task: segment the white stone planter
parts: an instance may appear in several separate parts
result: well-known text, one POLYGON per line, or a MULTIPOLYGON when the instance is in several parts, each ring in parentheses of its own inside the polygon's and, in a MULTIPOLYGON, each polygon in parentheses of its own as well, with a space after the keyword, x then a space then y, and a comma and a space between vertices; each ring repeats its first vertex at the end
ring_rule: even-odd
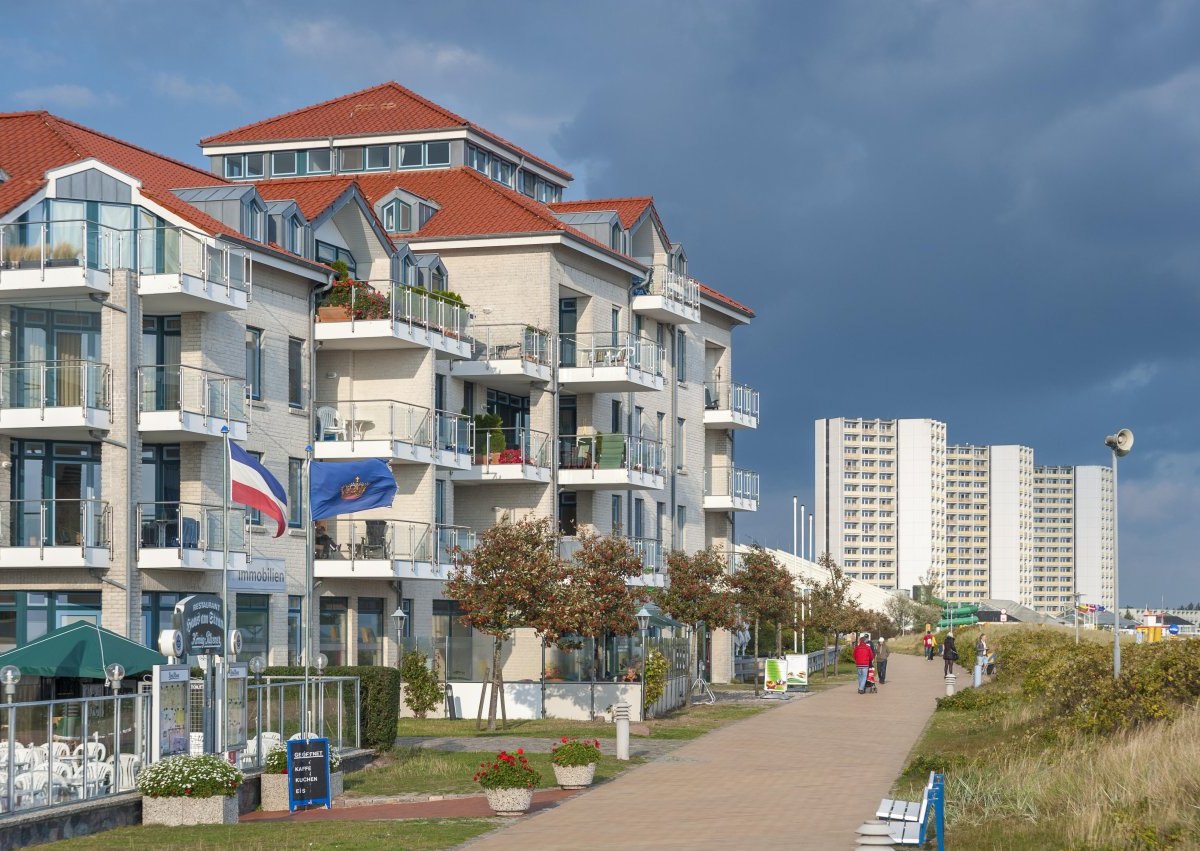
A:
POLYGON ((142 800, 142 824, 148 825, 178 826, 212 824, 238 824, 238 797, 234 796, 216 796, 205 798, 169 797, 154 798, 144 796, 142 800))
POLYGON ((500 816, 519 816, 528 811, 532 802, 533 788, 523 787, 525 788, 499 789, 485 789, 486 794, 489 804, 495 813, 500 816))
POLYGON ((584 766, 567 767, 555 765, 553 767, 557 783, 564 789, 579 789, 587 787, 592 784, 596 767, 595 762, 584 766))
POLYGON ((264 773, 260 777, 260 792, 261 810, 270 812, 289 811, 288 787, 288 774, 268 774, 264 773))
POLYGON ((330 773, 330 792, 332 798, 341 797, 344 793, 344 774, 340 771, 330 773))

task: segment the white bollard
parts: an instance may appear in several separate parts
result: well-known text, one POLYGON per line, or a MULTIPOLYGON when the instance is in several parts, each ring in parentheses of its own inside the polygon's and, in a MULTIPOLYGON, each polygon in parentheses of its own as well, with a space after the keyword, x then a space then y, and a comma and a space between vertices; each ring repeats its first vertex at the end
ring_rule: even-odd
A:
POLYGON ((951 696, 955 693, 956 675, 952 673, 945 676, 945 690, 946 696, 951 696))
POLYGON ((614 719, 616 723, 616 755, 618 760, 628 761, 630 757, 629 751, 630 731, 630 705, 622 702, 617 704, 614 709, 614 719))
POLYGON ((974 667, 973 685, 977 688, 982 686, 983 666, 982 664, 977 663, 974 667))

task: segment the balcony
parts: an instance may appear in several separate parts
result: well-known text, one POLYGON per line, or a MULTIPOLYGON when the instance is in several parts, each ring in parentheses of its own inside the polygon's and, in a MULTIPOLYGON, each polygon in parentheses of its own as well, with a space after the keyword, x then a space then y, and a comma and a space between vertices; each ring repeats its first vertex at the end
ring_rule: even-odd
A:
POLYGON ((316 402, 317 439, 314 445, 314 457, 319 460, 347 460, 377 458, 393 463, 430 464, 434 458, 431 434, 431 411, 427 408, 392 400, 365 400, 361 401, 320 401, 316 402))
POLYGON ((246 440, 250 418, 250 407, 247 403, 246 380, 185 365, 139 367, 139 410, 138 429, 144 441, 159 443, 218 440, 222 438, 221 428, 228 426, 230 439, 241 441, 246 440))
POLYGON ((745 385, 731 382, 705 381, 705 402, 704 425, 709 428, 732 429, 758 428, 760 393, 745 385))
POLYGON ((439 524, 435 526, 436 546, 434 554, 435 564, 445 571, 455 566, 456 551, 460 549, 464 551, 472 550, 476 544, 476 533, 469 527, 439 524))
POLYGON ((468 470, 451 472, 451 481, 466 485, 493 482, 521 482, 547 484, 551 481, 551 445, 548 433, 529 429, 497 428, 474 431, 474 461, 468 470))
MULTIPOLYGON (((638 586, 664 587, 666 575, 665 556, 665 548, 662 542, 651 538, 633 537, 628 539, 642 559, 643 571, 641 575, 627 579, 627 585, 638 586)), ((561 558, 569 560, 581 549, 579 538, 567 536, 560 539, 559 554, 561 558)))
POLYGON ((473 420, 469 416, 436 410, 434 419, 435 427, 434 431, 433 460, 437 465, 455 470, 469 470, 472 465, 472 450, 474 427, 473 420))
POLYGON ((656 266, 651 280, 633 295, 632 308, 635 314, 649 317, 659 322, 674 324, 698 323, 700 319, 700 301, 699 286, 696 281, 685 275, 656 266))
MULTIPOLYGON (((144 502, 136 505, 139 528, 138 568, 143 569, 195 570, 222 570, 227 566, 224 560, 225 538, 225 510, 219 505, 173 502, 144 502)), ((249 552, 246 531, 246 509, 229 507, 228 570, 245 570, 249 561, 249 552)))
POLYGON ((435 547, 429 524, 407 520, 330 518, 318 522, 316 528, 314 568, 316 578, 406 579, 445 579, 448 575, 447 565, 437 560, 441 547, 435 547))
POLYGON ((628 333, 603 332, 567 334, 560 335, 559 347, 560 357, 559 383, 561 387, 574 393, 587 392, 629 392, 663 390, 663 351, 654 341, 628 333))
POLYGON ((113 271, 132 269, 132 245, 127 232, 101 225, 94 221, 67 220, 61 221, 0 224, 0 298, 29 300, 45 297, 85 297, 93 293, 111 293, 113 271))
POLYGON ((0 568, 109 568, 111 564, 111 515, 109 503, 97 500, 14 500, 0 501, 0 568))
POLYGON ((143 228, 137 232, 139 277, 138 290, 146 313, 220 312, 246 309, 251 294, 253 266, 248 251, 182 227, 143 228))
POLYGON ((759 497, 759 476, 757 472, 725 466, 705 469, 704 509, 714 511, 757 511, 759 497))
POLYGON ((473 345, 469 336, 470 314, 465 305, 449 301, 424 289, 388 282, 355 281, 343 282, 338 293, 345 304, 319 307, 315 332, 316 339, 327 350, 373 350, 397 348, 431 348, 440 356, 463 359, 471 357, 473 345))
POLYGON ((517 324, 479 325, 473 329, 474 338, 471 359, 456 361, 451 365, 451 374, 462 379, 476 382, 491 388, 527 395, 531 384, 549 382, 552 378, 552 340, 549 332, 529 326, 517 324))
POLYGON ((0 432, 13 436, 53 440, 86 440, 96 430, 107 431, 111 425, 112 374, 107 364, 81 360, 0 363, 0 432))
POLYGON ((664 471, 662 445, 654 440, 622 434, 561 436, 559 440, 559 484, 564 488, 576 490, 613 490, 630 489, 661 490, 664 486, 664 471))

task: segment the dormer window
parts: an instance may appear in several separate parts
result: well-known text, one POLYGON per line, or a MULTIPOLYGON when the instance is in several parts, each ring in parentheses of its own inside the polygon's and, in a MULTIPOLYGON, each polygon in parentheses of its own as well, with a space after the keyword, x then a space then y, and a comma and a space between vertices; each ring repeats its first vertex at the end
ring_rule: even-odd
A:
POLYGON ((262 242, 263 238, 262 222, 266 211, 257 201, 251 200, 245 207, 245 221, 242 231, 245 236, 253 240, 262 242))
POLYGON ((290 244, 286 247, 297 254, 303 254, 305 246, 304 233, 304 225, 300 217, 292 216, 288 227, 290 244))
POLYGON ((255 179, 264 177, 265 157, 264 153, 255 153, 240 155, 229 155, 225 157, 224 163, 225 177, 229 179, 255 179))
POLYGON ((422 203, 419 206, 419 228, 423 228, 433 216, 436 210, 432 205, 422 203))
POLYGON ((328 174, 331 170, 331 151, 327 148, 320 148, 318 149, 309 149, 307 157, 307 174, 328 174))
POLYGON ((614 222, 611 227, 610 246, 614 251, 622 251, 622 230, 619 224, 614 222))
POLYGON ((297 173, 297 151, 281 151, 272 154, 272 174, 277 176, 294 175, 297 173))
POLYGON ((407 233, 413 231, 412 220, 412 205, 399 200, 394 200, 386 205, 383 209, 383 222, 385 230, 391 233, 403 232, 407 233))

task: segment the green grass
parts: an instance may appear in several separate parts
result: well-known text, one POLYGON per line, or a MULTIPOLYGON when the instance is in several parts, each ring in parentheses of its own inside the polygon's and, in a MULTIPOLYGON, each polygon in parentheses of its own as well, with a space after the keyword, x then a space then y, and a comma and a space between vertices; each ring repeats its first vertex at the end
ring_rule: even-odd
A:
POLYGON ((435 820, 310 822, 304 823, 248 823, 226 826, 168 827, 129 827, 51 844, 56 851, 114 851, 118 849, 168 851, 218 851, 222 849, 241 851, 272 851, 276 849, 304 849, 310 851, 325 849, 353 849, 357 851, 430 851, 454 847, 497 826, 498 821, 490 819, 439 819, 435 820))
MULTIPOLYGON (((396 749, 379 758, 369 767, 345 776, 345 791, 348 796, 383 796, 403 794, 482 794, 482 789, 471 779, 482 761, 493 761, 496 752, 454 752, 415 748, 396 749)), ((597 782, 608 780, 630 767, 644 762, 639 757, 623 762, 607 756, 597 766, 595 777, 597 782)), ((549 754, 528 753, 529 763, 541 774, 539 788, 557 787, 549 754)))

